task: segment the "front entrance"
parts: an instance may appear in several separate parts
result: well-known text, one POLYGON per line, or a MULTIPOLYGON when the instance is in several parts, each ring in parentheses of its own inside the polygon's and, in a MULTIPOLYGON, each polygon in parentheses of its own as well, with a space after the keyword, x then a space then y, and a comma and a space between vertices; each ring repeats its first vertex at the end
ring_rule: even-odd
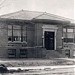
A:
POLYGON ((49 50, 54 50, 55 46, 54 48, 54 34, 55 36, 54 32, 46 31, 44 33, 44 44, 46 49, 49 50))

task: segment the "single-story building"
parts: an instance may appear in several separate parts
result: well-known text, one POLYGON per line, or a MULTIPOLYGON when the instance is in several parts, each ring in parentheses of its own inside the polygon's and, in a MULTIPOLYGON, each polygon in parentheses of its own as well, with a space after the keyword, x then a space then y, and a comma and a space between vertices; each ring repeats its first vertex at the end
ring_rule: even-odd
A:
POLYGON ((74 47, 75 43, 75 24, 70 21, 70 20, 59 16, 44 12, 40 12, 32 11, 21 10, 21 11, 16 12, 0 16, 0 57, 8 57, 21 58, 25 57, 23 58, 44 58, 61 57, 74 57, 75 55, 74 47))

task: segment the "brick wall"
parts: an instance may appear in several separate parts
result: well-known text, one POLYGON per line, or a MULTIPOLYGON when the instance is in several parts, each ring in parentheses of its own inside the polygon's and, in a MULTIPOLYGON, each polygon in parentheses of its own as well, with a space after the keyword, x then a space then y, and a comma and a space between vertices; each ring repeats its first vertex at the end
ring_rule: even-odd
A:
POLYGON ((58 29, 56 35, 56 48, 58 49, 59 46, 62 47, 62 26, 58 26, 58 29))
POLYGON ((7 36, 7 25, 4 23, 0 23, 0 57, 7 57, 7 45, 8 41, 7 36))

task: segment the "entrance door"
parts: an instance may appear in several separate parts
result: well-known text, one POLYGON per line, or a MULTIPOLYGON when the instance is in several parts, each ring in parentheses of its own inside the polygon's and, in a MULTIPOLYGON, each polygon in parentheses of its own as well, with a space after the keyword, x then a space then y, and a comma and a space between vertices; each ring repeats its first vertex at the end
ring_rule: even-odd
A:
POLYGON ((44 44, 46 49, 49 50, 54 50, 54 32, 46 31, 45 30, 44 36, 45 40, 44 38, 44 44))

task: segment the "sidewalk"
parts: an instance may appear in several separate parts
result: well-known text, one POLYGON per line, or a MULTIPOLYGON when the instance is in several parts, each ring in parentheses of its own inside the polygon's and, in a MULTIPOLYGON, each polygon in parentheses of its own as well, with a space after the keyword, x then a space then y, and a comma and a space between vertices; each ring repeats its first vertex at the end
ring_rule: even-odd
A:
POLYGON ((62 65, 60 66, 67 65, 75 65, 75 58, 74 60, 70 58, 62 58, 48 59, 38 59, 34 58, 36 59, 0 59, 0 64, 3 64, 7 66, 8 67, 24 67, 28 66, 26 67, 33 66, 57 66, 62 65))
POLYGON ((75 68, 75 65, 68 65, 70 66, 66 65, 64 66, 63 64, 62 66, 60 65, 58 66, 32 66, 20 67, 7 67, 9 71, 10 70, 12 69, 17 70, 19 69, 24 70, 47 70, 58 69, 62 69, 67 68, 65 69, 70 68, 75 68))
POLYGON ((59 58, 57 59, 62 59, 71 61, 75 61, 75 58, 59 58))

